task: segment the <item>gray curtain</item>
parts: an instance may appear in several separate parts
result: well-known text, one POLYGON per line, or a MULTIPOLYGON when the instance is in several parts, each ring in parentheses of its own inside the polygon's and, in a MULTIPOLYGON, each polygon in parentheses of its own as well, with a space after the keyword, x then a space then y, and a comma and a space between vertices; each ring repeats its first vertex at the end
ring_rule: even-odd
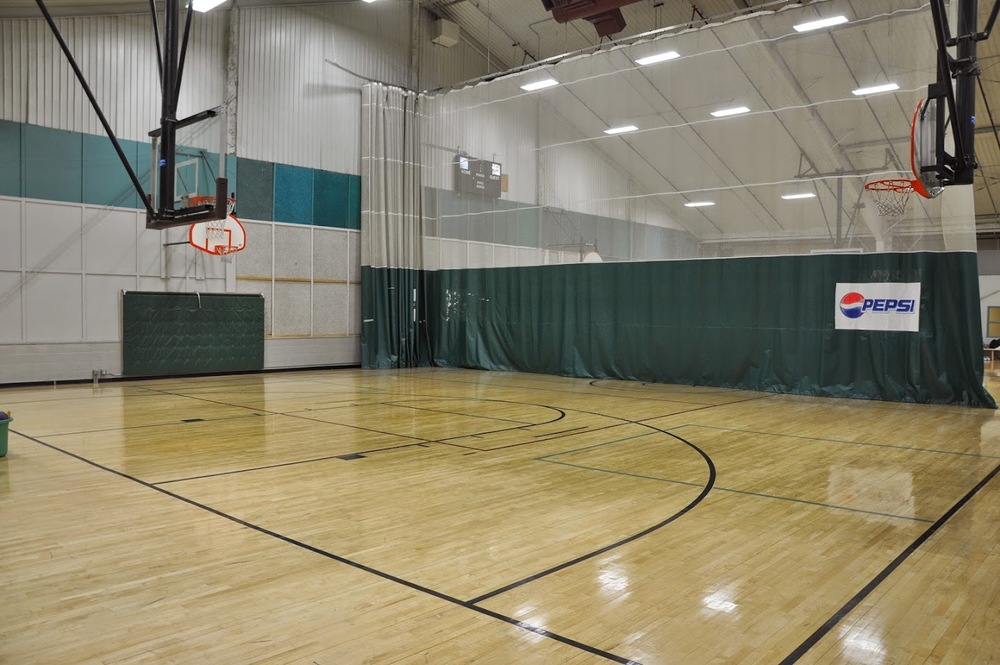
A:
POLYGON ((367 368, 406 367, 419 365, 423 356, 421 341, 424 329, 421 302, 422 237, 423 233, 420 119, 419 112, 421 99, 418 94, 378 83, 370 83, 362 89, 362 181, 361 252, 362 274, 362 365, 367 368))

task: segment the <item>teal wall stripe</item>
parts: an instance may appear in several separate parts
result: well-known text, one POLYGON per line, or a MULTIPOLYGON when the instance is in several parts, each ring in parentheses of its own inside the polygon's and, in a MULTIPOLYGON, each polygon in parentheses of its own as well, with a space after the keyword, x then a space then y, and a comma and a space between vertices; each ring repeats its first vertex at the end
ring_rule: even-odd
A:
POLYGON ((305 224, 313 224, 314 184, 315 177, 313 169, 281 164, 275 164, 274 175, 274 210, 273 221, 305 224))
POLYGON ((21 139, 22 127, 21 123, 5 121, 0 121, 0 195, 23 197, 22 178, 21 139))
MULTIPOLYGON (((0 195, 140 209, 142 205, 108 138, 102 135, 85 134, 9 121, 0 121, 0 195)), ((237 195, 237 216, 248 219, 289 222, 360 230, 360 176, 274 163, 229 155, 225 162, 230 193, 237 195)), ((213 190, 218 161, 217 153, 182 147, 179 153, 201 160, 196 182, 179 182, 177 192, 196 187, 201 194, 213 190)), ((149 188, 150 143, 119 139, 121 146, 143 186, 149 188)), ((188 167, 181 178, 193 178, 194 168, 188 167)))

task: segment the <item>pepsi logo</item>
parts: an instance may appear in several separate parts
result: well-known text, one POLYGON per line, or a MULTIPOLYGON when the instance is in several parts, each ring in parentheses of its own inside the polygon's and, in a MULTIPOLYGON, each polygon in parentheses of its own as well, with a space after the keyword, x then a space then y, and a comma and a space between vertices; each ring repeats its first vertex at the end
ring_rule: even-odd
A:
POLYGON ((840 301, 840 309, 843 315, 849 318, 854 319, 859 318, 864 312, 865 299, 863 295, 857 292, 849 292, 842 297, 840 301))

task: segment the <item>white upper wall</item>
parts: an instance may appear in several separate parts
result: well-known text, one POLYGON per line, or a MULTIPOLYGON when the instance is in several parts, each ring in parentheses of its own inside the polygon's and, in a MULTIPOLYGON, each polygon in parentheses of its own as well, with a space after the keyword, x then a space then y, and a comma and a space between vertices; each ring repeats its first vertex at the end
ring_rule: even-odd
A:
MULTIPOLYGON (((411 26, 409 2, 366 3, 243 8, 234 12, 218 10, 194 16, 178 112, 179 118, 225 103, 226 55, 231 17, 236 23, 237 127, 236 154, 243 157, 355 174, 360 173, 360 88, 366 81, 326 63, 328 59, 359 75, 399 86, 430 88, 486 74, 487 61, 466 41, 447 49, 430 42, 432 16, 421 15, 420 81, 410 81, 411 26)), ((92 16, 55 19, 118 138, 148 141, 148 131, 159 125, 160 95, 151 20, 148 14, 120 16, 92 16)), ((45 21, 40 18, 0 18, 0 119, 92 134, 105 133, 45 21)))

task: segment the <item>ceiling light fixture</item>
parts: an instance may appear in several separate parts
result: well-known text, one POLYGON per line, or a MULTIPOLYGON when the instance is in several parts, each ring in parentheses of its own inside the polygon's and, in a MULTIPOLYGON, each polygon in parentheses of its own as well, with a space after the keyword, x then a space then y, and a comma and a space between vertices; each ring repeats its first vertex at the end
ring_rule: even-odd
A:
POLYGON ((780 196, 783 200, 792 200, 814 198, 817 194, 810 192, 805 192, 807 193, 788 194, 780 196))
POLYGON ((669 51, 652 55, 636 59, 635 61, 637 65, 644 66, 678 58, 680 54, 675 51, 669 51))
POLYGON ((899 85, 895 83, 889 83, 881 85, 856 89, 852 91, 854 95, 861 96, 897 90, 899 89, 899 85))
POLYGON ((687 207, 693 208, 702 207, 714 206, 716 202, 710 201, 694 201, 692 202, 688 202, 684 204, 686 208, 687 207))
POLYGON ((744 113, 749 112, 750 108, 743 106, 739 107, 731 108, 711 112, 711 115, 717 118, 725 117, 744 113))
POLYGON ((841 15, 838 16, 827 18, 795 25, 792 27, 799 32, 806 32, 823 28, 842 24, 849 22, 846 16, 841 15))
POLYGON ((223 3, 226 0, 192 0, 191 6, 195 11, 206 12, 223 3))
POLYGON ((558 85, 560 83, 554 79, 550 78, 526 84, 520 86, 522 90, 529 91, 534 91, 558 85))
POLYGON ((627 125, 614 128, 611 128, 604 130, 605 134, 613 135, 635 131, 639 128, 634 125, 627 125))

